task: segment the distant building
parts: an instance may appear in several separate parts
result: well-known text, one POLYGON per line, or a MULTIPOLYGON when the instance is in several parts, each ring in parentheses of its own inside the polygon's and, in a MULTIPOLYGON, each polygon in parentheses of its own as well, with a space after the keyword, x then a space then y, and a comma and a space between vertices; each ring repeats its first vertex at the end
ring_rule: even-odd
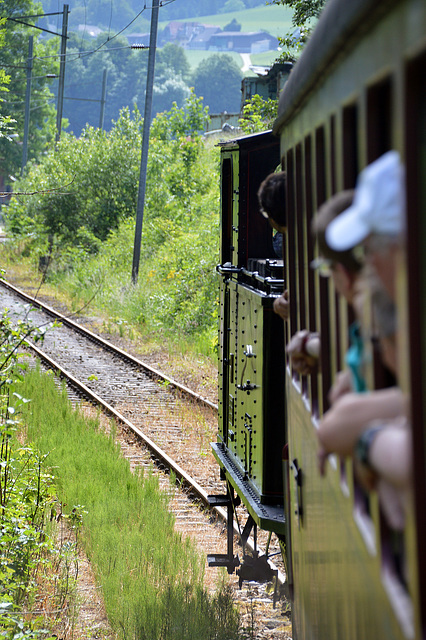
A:
POLYGON ((185 48, 190 40, 195 36, 202 32, 205 28, 205 25, 197 22, 187 22, 171 21, 158 36, 159 42, 162 45, 169 42, 177 44, 185 48))
POLYGON ((194 33, 187 43, 186 48, 196 50, 207 50, 212 36, 216 34, 221 32, 221 28, 217 26, 207 25, 199 25, 204 28, 197 33, 194 33))
POLYGON ((257 75, 249 77, 245 77, 242 81, 242 108, 247 101, 251 99, 253 95, 257 94, 266 100, 269 99, 277 99, 287 80, 293 66, 292 62, 284 62, 282 63, 276 63, 271 67, 267 67, 251 66, 250 69, 257 75))
POLYGON ((279 43, 277 38, 265 32, 222 32, 214 34, 210 39, 208 49, 211 50, 225 52, 234 51, 240 53, 259 53, 265 51, 273 50, 278 48, 279 43))
MULTIPOLYGON (((198 22, 170 21, 158 36, 159 47, 167 43, 174 43, 188 49, 195 49, 225 52, 234 51, 240 53, 257 53, 277 49, 279 43, 277 38, 265 32, 250 32, 246 33, 233 31, 225 32, 218 26, 212 25, 206 25, 198 22)), ((139 44, 146 44, 142 42, 139 44)))

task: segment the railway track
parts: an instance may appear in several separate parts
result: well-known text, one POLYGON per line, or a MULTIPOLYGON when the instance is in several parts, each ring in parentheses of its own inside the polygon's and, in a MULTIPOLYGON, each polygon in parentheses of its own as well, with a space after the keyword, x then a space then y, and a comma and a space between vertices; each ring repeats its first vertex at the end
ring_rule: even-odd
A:
MULTIPOLYGON (((217 520, 226 522, 226 512, 222 507, 209 508, 208 495, 223 493, 223 484, 220 480, 218 467, 210 451, 212 423, 216 429, 217 405, 88 330, 77 321, 65 316, 39 301, 34 299, 4 280, 0 280, 0 293, 3 307, 7 307, 13 315, 27 314, 36 327, 55 320, 59 320, 62 325, 46 332, 42 349, 30 344, 31 349, 46 366, 57 371, 66 381, 77 402, 83 399, 99 406, 120 425, 119 436, 123 453, 129 460, 132 467, 151 465, 153 460, 158 468, 173 472, 185 491, 175 493, 173 504, 177 528, 197 539, 201 531, 206 552, 226 551, 226 535, 219 536, 217 520), (206 525, 209 521, 217 523, 211 525, 208 536, 206 525)), ((166 491, 170 479, 166 475, 163 482, 166 491)), ((259 535, 259 545, 267 540, 259 535)), ((249 540, 249 549, 253 550, 254 542, 249 540)), ((285 577, 279 573, 281 583, 285 577)))

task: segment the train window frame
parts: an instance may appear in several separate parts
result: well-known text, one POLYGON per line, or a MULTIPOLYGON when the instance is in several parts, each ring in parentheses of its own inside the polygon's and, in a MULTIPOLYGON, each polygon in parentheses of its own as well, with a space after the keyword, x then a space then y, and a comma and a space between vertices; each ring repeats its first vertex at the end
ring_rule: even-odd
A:
POLYGON ((232 154, 228 157, 224 157, 222 160, 221 177, 222 175, 221 192, 221 221, 226 220, 226 230, 221 223, 221 265, 227 262, 232 263, 233 244, 232 237, 233 215, 234 168, 232 154), (223 168, 226 167, 226 175, 223 168))

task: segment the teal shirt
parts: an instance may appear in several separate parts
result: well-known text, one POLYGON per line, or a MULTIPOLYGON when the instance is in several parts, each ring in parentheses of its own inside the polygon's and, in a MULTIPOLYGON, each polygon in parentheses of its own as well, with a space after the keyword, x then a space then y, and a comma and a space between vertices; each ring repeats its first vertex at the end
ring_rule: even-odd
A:
POLYGON ((359 322, 353 322, 349 328, 350 346, 346 354, 345 359, 347 365, 351 372, 352 378, 352 383, 354 391, 358 393, 367 391, 366 382, 362 373, 363 365, 363 342, 360 330, 359 322))

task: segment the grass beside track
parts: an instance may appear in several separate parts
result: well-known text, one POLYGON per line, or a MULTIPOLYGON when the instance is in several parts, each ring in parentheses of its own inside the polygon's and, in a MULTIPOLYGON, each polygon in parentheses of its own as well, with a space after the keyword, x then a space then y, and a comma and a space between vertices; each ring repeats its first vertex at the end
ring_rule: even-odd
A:
POLYGON ((148 472, 131 473, 128 461, 123 458, 114 437, 114 430, 108 435, 100 428, 99 421, 84 417, 81 412, 72 408, 65 390, 58 392, 52 377, 37 370, 28 373, 19 385, 19 393, 32 400, 24 409, 25 436, 36 445, 43 454, 49 452, 48 461, 56 477, 58 496, 69 512, 84 514, 81 539, 102 589, 109 622, 119 638, 146 640, 229 640, 241 638, 238 617, 226 588, 219 588, 215 596, 209 595, 203 586, 203 561, 190 541, 174 531, 174 516, 167 510, 170 496, 160 490, 155 476, 148 472))

